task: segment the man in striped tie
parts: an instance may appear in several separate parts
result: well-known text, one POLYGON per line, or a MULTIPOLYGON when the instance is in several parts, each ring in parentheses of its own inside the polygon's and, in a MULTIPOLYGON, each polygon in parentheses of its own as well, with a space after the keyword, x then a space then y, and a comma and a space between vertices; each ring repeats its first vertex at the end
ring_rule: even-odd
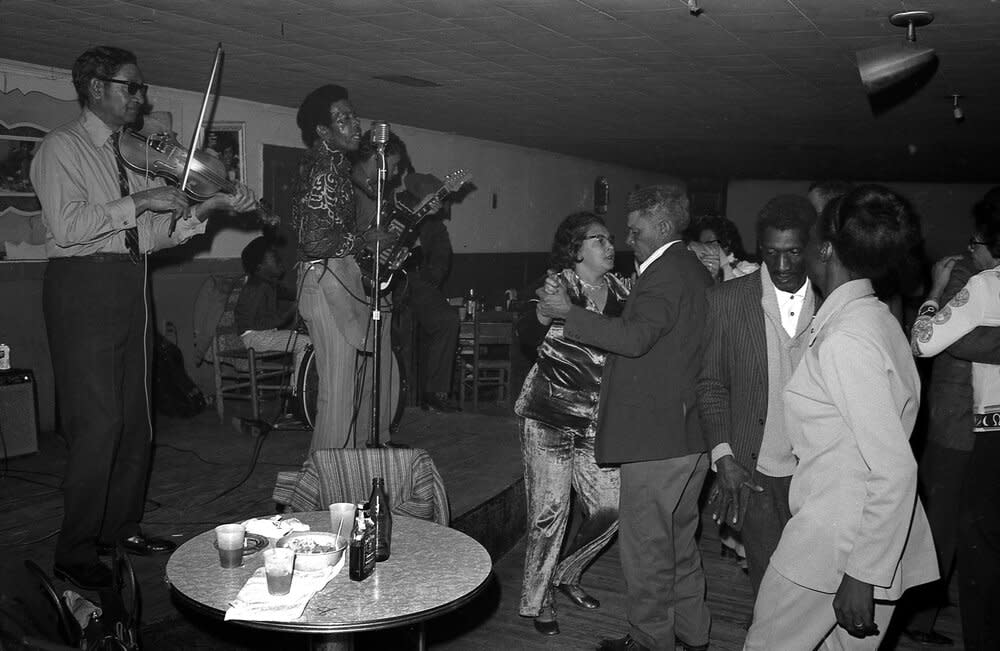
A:
POLYGON ((43 285, 43 308, 54 372, 61 430, 69 449, 63 486, 64 515, 55 555, 55 574, 83 589, 98 589, 111 585, 111 570, 98 557, 118 544, 131 553, 146 554, 172 551, 173 543, 144 536, 140 530, 152 437, 148 400, 150 343, 148 277, 144 254, 180 244, 205 230, 205 217, 214 210, 246 211, 257 203, 253 193, 241 186, 234 195, 218 195, 192 207, 184 193, 159 180, 128 171, 117 160, 113 143, 124 127, 136 124, 145 108, 147 88, 133 53, 104 45, 84 52, 75 62, 71 76, 82 110, 79 117, 49 133, 42 141, 32 163, 30 177, 41 203, 48 262, 43 285))

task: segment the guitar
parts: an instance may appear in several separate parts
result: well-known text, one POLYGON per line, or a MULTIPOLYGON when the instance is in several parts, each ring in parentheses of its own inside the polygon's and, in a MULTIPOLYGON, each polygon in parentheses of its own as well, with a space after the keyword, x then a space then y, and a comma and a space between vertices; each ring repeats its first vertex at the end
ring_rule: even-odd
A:
MULTIPOLYGON (((472 178, 471 172, 459 168, 446 176, 439 188, 422 199, 412 210, 395 200, 390 219, 384 230, 395 236, 391 243, 382 247, 379 255, 380 279, 379 293, 384 293, 393 283, 395 274, 410 254, 419 234, 419 225, 431 212, 432 202, 436 199, 440 202, 449 194, 456 191, 472 178)), ((361 270, 365 291, 369 296, 373 292, 375 256, 373 244, 357 253, 355 258, 361 270)))

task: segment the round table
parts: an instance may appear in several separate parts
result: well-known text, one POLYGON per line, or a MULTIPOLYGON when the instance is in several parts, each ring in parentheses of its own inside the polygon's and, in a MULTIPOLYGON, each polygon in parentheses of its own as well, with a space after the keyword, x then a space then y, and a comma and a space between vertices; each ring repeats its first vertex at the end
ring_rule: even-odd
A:
MULTIPOLYGON (((350 581, 347 565, 311 599, 299 620, 283 622, 229 620, 241 625, 271 630, 308 633, 313 634, 313 646, 328 649, 349 649, 353 647, 353 633, 420 623, 457 608, 470 601, 484 589, 492 569, 492 563, 488 553, 478 542, 461 532, 430 522, 403 516, 394 516, 391 558, 377 564, 375 572, 363 582, 350 581)), ((198 535, 183 544, 171 555, 166 568, 166 577, 176 594, 196 609, 221 618, 246 581, 264 563, 260 552, 246 558, 242 568, 222 569, 214 544, 214 529, 198 535)), ((329 531, 330 513, 323 511, 293 514, 316 531, 329 531)), ((420 649, 424 648, 424 631, 420 627, 420 649)))

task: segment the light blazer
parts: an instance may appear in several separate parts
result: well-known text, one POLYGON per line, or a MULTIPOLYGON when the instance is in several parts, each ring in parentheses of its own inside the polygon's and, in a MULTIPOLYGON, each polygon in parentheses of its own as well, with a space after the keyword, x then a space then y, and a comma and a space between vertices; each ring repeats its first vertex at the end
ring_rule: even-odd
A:
MULTIPOLYGON (((709 451, 723 442, 731 446, 735 460, 750 472, 754 470, 763 438, 768 406, 769 383, 764 310, 762 306, 762 278, 760 269, 751 274, 728 281, 709 289, 707 293, 708 315, 704 360, 697 386, 698 400, 702 425, 709 451)), ((808 318, 800 318, 797 330, 801 332, 808 327, 808 318)), ((813 303, 818 302, 810 283, 813 303)))
POLYGON ((712 284, 712 279, 700 261, 681 244, 673 245, 640 275, 624 307, 621 317, 606 317, 573 305, 565 323, 564 333, 567 337, 611 352, 603 372, 595 449, 596 460, 600 463, 622 463, 674 458, 702 452, 706 449, 698 415, 695 388, 701 363, 706 312, 705 289, 712 284))
POLYGON ((873 586, 875 599, 897 599, 906 588, 938 579, 937 561, 928 523, 917 495, 917 466, 909 443, 919 406, 919 377, 905 336, 886 306, 876 298, 869 280, 854 280, 832 291, 816 314, 809 335, 809 346, 784 392, 787 428, 799 463, 792 478, 789 501, 792 516, 771 559, 771 566, 786 578, 801 586, 831 594, 837 591, 844 573, 873 586))

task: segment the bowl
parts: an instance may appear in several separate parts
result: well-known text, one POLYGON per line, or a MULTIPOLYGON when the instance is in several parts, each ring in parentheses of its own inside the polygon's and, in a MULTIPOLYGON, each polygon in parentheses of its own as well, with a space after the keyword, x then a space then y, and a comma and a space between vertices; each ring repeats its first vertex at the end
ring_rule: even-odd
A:
POLYGON ((318 571, 338 563, 341 559, 348 545, 348 537, 329 532, 307 531, 290 533, 277 541, 276 546, 292 549, 296 553, 295 564, 295 571, 318 571))

